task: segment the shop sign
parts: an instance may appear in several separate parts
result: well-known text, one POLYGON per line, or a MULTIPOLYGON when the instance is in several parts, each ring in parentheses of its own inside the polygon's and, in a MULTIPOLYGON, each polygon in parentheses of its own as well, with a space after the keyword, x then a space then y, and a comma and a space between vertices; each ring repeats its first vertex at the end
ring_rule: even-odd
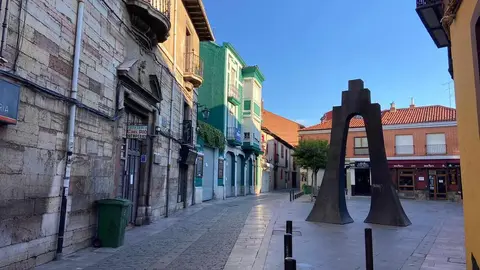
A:
POLYGON ((358 161, 356 162, 355 163, 355 168, 362 168, 366 169, 370 168, 370 162, 358 161))
POLYGON ((20 90, 20 86, 12 84, 6 81, 0 80, 0 124, 17 124, 17 119, 19 103, 20 90))
POLYGON ((147 135, 148 126, 146 125, 131 125, 127 127, 127 135, 126 135, 128 139, 146 139, 147 135))

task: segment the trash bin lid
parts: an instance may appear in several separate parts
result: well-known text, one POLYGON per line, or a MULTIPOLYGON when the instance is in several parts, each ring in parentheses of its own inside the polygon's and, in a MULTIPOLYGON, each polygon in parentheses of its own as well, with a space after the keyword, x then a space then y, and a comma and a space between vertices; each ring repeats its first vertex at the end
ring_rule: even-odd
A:
POLYGON ((127 199, 104 199, 96 201, 96 202, 101 205, 119 205, 126 206, 131 204, 131 201, 127 199))

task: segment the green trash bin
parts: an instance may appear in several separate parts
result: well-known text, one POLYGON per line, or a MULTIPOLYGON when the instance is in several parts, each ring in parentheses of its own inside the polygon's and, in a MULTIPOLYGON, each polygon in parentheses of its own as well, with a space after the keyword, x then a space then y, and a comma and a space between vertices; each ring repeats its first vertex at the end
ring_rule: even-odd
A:
POLYGON ((131 203, 129 200, 123 199, 105 199, 97 201, 98 209, 98 226, 97 230, 98 234, 97 236, 100 241, 100 245, 103 247, 109 247, 116 248, 123 245, 124 241, 125 229, 127 225, 129 209, 130 209, 131 203))

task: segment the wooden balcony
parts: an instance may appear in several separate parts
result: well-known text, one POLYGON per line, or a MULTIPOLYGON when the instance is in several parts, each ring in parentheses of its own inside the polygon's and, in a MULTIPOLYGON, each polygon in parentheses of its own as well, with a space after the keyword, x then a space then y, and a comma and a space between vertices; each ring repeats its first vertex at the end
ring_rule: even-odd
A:
POLYGON ((130 15, 132 24, 137 35, 145 46, 151 48, 155 47, 158 43, 161 43, 167 40, 171 26, 170 19, 170 0, 126 0, 126 4, 130 15))

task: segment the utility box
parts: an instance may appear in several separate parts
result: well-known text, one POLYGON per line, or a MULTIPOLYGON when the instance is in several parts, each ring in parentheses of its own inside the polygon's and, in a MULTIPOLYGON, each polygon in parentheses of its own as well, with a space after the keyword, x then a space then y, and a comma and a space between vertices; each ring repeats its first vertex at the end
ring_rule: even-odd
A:
POLYGON ((100 241, 100 245, 103 247, 109 247, 116 248, 123 245, 124 242, 125 230, 128 220, 128 215, 131 205, 131 201, 124 199, 105 199, 97 201, 98 209, 98 225, 97 230, 98 234, 97 236, 100 241))

